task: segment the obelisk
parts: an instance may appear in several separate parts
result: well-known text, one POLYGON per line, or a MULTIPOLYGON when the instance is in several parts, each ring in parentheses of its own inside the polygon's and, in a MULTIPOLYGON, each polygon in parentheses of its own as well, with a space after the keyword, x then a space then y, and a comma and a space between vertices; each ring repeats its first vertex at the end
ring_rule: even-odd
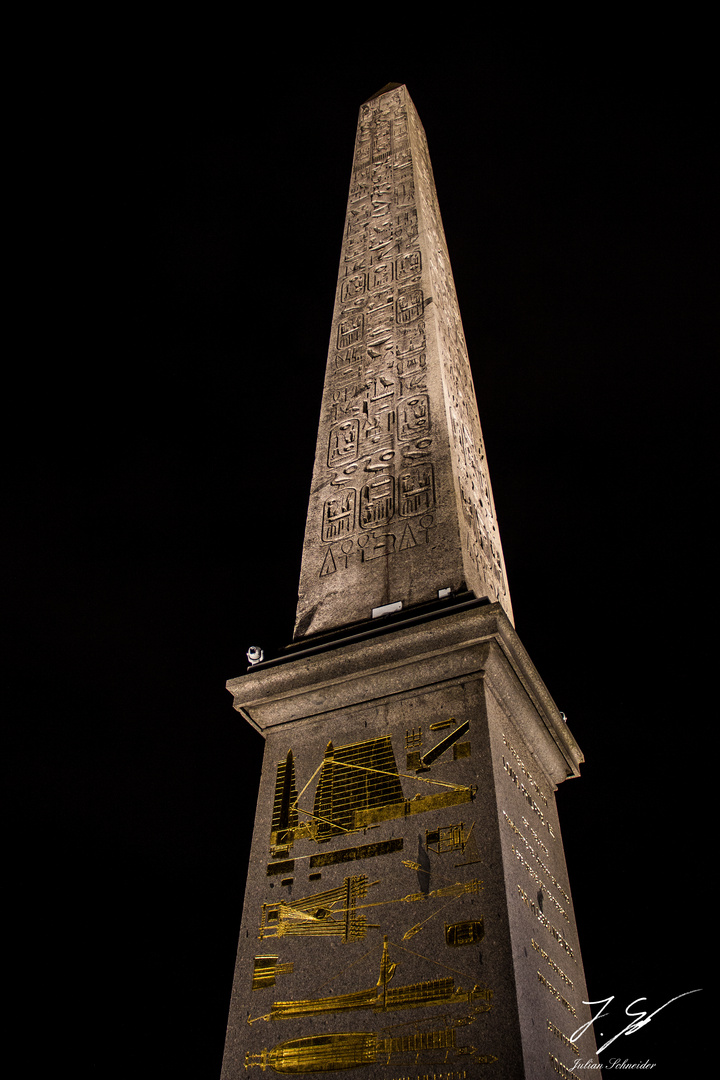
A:
POLYGON ((512 1080, 574 1075, 573 1062, 595 1060, 590 1015, 554 796, 558 783, 579 773, 582 754, 513 628, 509 593, 472 379, 423 128, 405 87, 391 83, 360 108, 304 548, 295 637, 284 656, 263 661, 229 684, 236 708, 266 739, 223 1068, 223 1080, 233 1080, 256 1068, 274 1073, 456 1080, 490 1075, 512 1080))

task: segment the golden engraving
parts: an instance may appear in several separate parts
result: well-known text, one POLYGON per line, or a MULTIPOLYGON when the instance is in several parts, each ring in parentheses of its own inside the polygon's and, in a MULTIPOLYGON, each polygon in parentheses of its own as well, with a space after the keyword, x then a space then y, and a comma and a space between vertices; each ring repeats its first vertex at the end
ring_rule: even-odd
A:
POLYGON ((534 870, 517 850, 514 845, 511 845, 511 849, 522 866, 526 869, 533 880, 544 890, 544 894, 568 922, 570 922, 570 917, 534 870))
POLYGON ((568 985, 571 990, 574 990, 574 985, 572 981, 552 959, 544 949, 533 939, 531 939, 531 945, 540 955, 560 978, 568 985))
POLYGON ((254 967, 252 985, 252 991, 275 985, 276 976, 293 972, 293 963, 278 964, 278 955, 263 955, 254 957, 254 967))
POLYGON ((577 1057, 581 1056, 580 1055, 579 1047, 566 1036, 547 1018, 547 1027, 550 1032, 561 1041, 564 1045, 573 1050, 577 1057))
POLYGON ((553 1068, 564 1080, 579 1080, 578 1075, 568 1068, 551 1053, 549 1052, 550 1061, 553 1068))
POLYGON ((453 747, 453 759, 458 760, 471 757, 471 742, 458 742, 453 747))
POLYGON ((577 1015, 575 1009, 559 992, 539 971, 537 973, 538 979, 561 1004, 570 1012, 575 1016, 577 1015))
POLYGON ((273 1002, 269 1015, 261 1019, 277 1020, 312 1014, 361 1009, 370 1009, 379 1012, 445 1003, 450 1004, 483 1001, 480 1011, 488 1011, 492 1006, 492 990, 475 985, 472 990, 455 989, 453 977, 447 977, 395 987, 389 987, 397 966, 389 957, 387 936, 385 936, 378 980, 375 986, 356 992, 312 999, 273 1002))
POLYGON ((417 732, 414 728, 411 731, 406 729, 405 738, 405 746, 406 750, 421 745, 423 741, 422 733, 422 729, 418 727, 417 732))
POLYGON ((368 928, 365 916, 356 914, 357 901, 365 896, 369 888, 379 882, 368 883, 365 875, 345 878, 342 886, 293 901, 262 905, 262 912, 259 939, 287 936, 329 936, 342 937, 344 941, 363 939, 368 928))
POLYGON ((459 738, 469 730, 469 721, 465 721, 456 728, 448 735, 421 757, 421 762, 420 771, 424 771, 430 768, 431 764, 459 740, 459 738))
POLYGON ((429 731, 434 731, 441 730, 448 727, 453 726, 456 722, 455 718, 451 717, 447 719, 430 725, 429 731))
POLYGON ((482 916, 477 920, 467 921, 445 925, 445 938, 447 946, 458 947, 473 944, 482 940, 484 936, 484 920, 482 916))
POLYGON ((450 790, 433 795, 423 796, 417 795, 411 800, 406 800, 402 803, 381 807, 375 810, 356 811, 354 821, 356 830, 362 829, 381 822, 405 817, 434 810, 462 804, 471 801, 477 789, 473 787, 456 786, 450 790))
MULTIPOLYGON (((537 854, 527 839, 514 823, 507 813, 503 809, 503 815, 508 825, 515 834, 521 839, 532 856, 543 871, 561 894, 569 905, 570 899, 568 895, 543 861, 537 854)), ((531 827, 524 817, 522 819, 526 827, 532 832, 533 836, 546 854, 549 855, 548 850, 531 827)))
MULTIPOLYGON (((523 814, 521 817, 521 821, 526 828, 528 829, 547 857, 551 856, 549 850, 542 840, 538 833, 533 828, 523 814)), ((568 897, 565 898, 569 901, 568 897)))
POLYGON ((403 838, 394 838, 390 840, 355 847, 342 849, 311 856, 310 861, 311 868, 332 865, 392 853, 403 849, 404 843, 403 838))
POLYGON ((461 863, 455 864, 456 868, 462 866, 473 865, 481 861, 474 834, 473 833, 475 823, 473 823, 465 838, 462 850, 466 857, 461 863))
POLYGON ((278 874, 292 872, 296 863, 292 860, 283 862, 267 864, 267 876, 278 875, 278 874))
POLYGON ((510 752, 515 758, 521 770, 544 803, 545 806, 548 807, 548 800, 540 787, 530 773, 522 760, 519 756, 517 752, 508 740, 503 732, 503 741, 510 752))
MULTIPOLYGON (((478 788, 416 777, 412 779, 444 788, 441 793, 405 799, 390 736, 337 747, 329 742, 322 762, 298 796, 293 796, 294 773, 288 760, 278 766, 273 823, 278 826, 271 831, 271 851, 279 856, 288 853, 294 840, 307 839, 322 843, 337 835, 361 831, 379 823, 470 801, 478 788), (300 798, 319 772, 312 813, 299 805, 300 798), (303 816, 308 820, 292 825, 295 814, 303 816)), ((427 769, 426 759, 433 759, 463 733, 460 728, 421 759, 420 772, 427 769)))
POLYGON ((541 822, 547 829, 551 837, 555 840, 555 835, 549 822, 539 807, 517 775, 512 767, 503 756, 503 766, 506 773, 511 780, 519 790, 528 803, 533 812, 538 815, 541 822))
POLYGON ((449 851, 464 850, 466 839, 463 822, 456 825, 441 826, 434 830, 426 830, 425 839, 426 850, 441 854, 449 851))
POLYGON ((521 886, 517 885, 516 886, 521 899, 529 908, 538 920, 542 923, 557 942, 572 959, 575 960, 574 953, 571 946, 563 936, 550 922, 542 912, 528 896, 521 886))
POLYGON ((289 853, 288 843, 292 844, 292 831, 298 827, 297 800, 297 794, 293 753, 290 749, 284 762, 278 763, 272 821, 271 854, 283 856, 289 853))
POLYGON ((427 850, 440 854, 450 851, 459 851, 468 856, 463 862, 454 865, 457 867, 481 862, 473 833, 475 823, 472 824, 469 831, 465 832, 464 822, 457 825, 441 826, 434 830, 426 830, 425 846, 427 850))
POLYGON ((268 1066, 279 1073, 339 1071, 376 1063, 385 1064, 429 1065, 446 1063, 459 1057, 487 1063, 498 1059, 491 1055, 478 1055, 473 1045, 457 1047, 454 1027, 396 1036, 386 1036, 373 1032, 331 1033, 289 1040, 257 1053, 246 1052, 245 1069, 256 1066, 265 1070, 268 1066))
MULTIPOLYGON (((463 894, 478 893, 484 888, 483 882, 477 879, 467 883, 457 883, 429 892, 426 896, 431 897, 439 896, 451 898, 449 903, 463 894)), ((449 904, 445 904, 419 923, 410 928, 403 936, 402 940, 408 940, 422 930, 425 924, 441 912, 449 904)), ((416 894, 418 899, 424 898, 425 894, 416 894)))
POLYGON ((355 812, 375 809, 403 801, 404 797, 390 738, 386 737, 334 748, 332 742, 328 744, 315 796, 313 816, 315 821, 315 837, 319 842, 339 833, 359 830, 354 820, 355 812))

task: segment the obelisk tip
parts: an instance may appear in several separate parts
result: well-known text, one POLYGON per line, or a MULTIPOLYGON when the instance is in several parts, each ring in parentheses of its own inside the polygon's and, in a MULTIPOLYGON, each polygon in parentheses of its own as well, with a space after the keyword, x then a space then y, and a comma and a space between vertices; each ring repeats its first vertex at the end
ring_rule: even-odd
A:
POLYGON ((403 84, 396 82, 389 82, 382 88, 368 98, 363 104, 365 104, 397 88, 403 85, 403 84))

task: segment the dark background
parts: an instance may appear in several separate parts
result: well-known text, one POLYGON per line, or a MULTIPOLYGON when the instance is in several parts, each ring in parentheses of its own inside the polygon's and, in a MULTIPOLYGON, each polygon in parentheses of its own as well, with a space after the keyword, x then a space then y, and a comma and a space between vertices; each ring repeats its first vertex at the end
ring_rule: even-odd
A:
POLYGON ((702 919, 717 852, 699 826, 712 788, 708 523, 715 499, 708 466, 716 353, 709 334, 717 280, 710 272, 717 178, 712 151, 716 94, 701 27, 644 28, 633 36, 595 31, 495 34, 472 25, 390 44, 389 28, 373 51, 353 49, 351 32, 323 48, 285 41, 281 61, 272 35, 228 34, 219 23, 205 41, 157 38, 68 66, 35 112, 26 141, 42 163, 26 171, 30 212, 22 219, 32 303, 15 360, 20 390, 9 397, 9 427, 18 431, 6 460, 16 545, 4 565, 9 608, 10 837, 21 909, 9 932, 22 960, 16 999, 32 1030, 21 1046, 33 1077, 44 1059, 94 1077, 219 1078, 262 743, 234 711, 224 681, 244 672, 250 643, 275 656, 290 641, 358 105, 391 79, 405 82, 425 125, 473 369, 518 632, 587 758, 582 777, 558 790, 560 815, 591 1000, 615 996, 604 1036, 622 1030, 624 1006, 644 995, 649 1009, 702 986, 602 1055, 656 1063, 652 1076, 679 1076, 701 1053, 696 1012, 711 996, 702 919))

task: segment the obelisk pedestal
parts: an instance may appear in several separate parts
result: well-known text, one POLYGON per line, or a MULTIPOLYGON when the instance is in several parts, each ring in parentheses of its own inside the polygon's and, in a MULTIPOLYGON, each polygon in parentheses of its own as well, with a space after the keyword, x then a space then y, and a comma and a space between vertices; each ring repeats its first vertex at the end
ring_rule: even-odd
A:
POLYGON ((572 1062, 594 1055, 591 1029, 576 1042, 572 1035, 591 1019, 553 791, 561 781, 578 774, 582 755, 513 628, 510 601, 472 382, 422 127, 404 86, 391 86, 361 108, 304 551, 295 641, 284 657, 257 664, 249 673, 228 683, 238 710, 266 739, 222 1078, 233 1080, 256 1068, 282 1074, 461 1080, 487 1075, 513 1080, 572 1075, 572 1062))

